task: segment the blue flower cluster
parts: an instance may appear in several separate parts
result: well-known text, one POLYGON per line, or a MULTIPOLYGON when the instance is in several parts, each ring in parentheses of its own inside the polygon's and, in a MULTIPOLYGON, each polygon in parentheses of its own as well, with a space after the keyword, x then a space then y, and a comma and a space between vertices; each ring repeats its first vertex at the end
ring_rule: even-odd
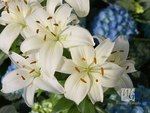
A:
POLYGON ((17 68, 15 64, 11 64, 8 68, 7 72, 6 73, 10 72, 16 69, 17 68))
POLYGON ((137 86, 139 87, 135 89, 135 102, 120 102, 120 100, 114 99, 116 102, 116 104, 112 103, 108 103, 106 110, 107 111, 110 113, 150 113, 150 89, 146 88, 143 86, 137 86))
POLYGON ((138 34, 137 27, 137 26, 134 20, 130 15, 128 11, 124 9, 119 6, 113 5, 112 5, 108 7, 107 8, 100 11, 98 15, 98 16, 95 17, 92 23, 92 31, 93 35, 106 37, 107 39, 107 37, 113 40, 119 36, 120 35, 128 36, 132 34, 138 34))

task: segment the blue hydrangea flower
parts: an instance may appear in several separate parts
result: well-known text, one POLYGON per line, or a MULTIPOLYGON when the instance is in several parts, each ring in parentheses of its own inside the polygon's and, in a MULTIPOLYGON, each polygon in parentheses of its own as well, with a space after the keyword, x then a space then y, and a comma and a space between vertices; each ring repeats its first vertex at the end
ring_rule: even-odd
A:
POLYGON ((143 86, 137 86, 139 87, 135 89, 135 102, 126 102, 120 101, 120 97, 119 99, 118 96, 113 95, 114 98, 113 99, 111 95, 110 99, 116 102, 114 103, 108 103, 106 108, 106 112, 107 111, 110 113, 150 113, 150 89, 146 88, 143 86))
POLYGON ((132 34, 136 34, 138 33, 136 24, 134 20, 130 15, 128 11, 124 9, 119 6, 113 5, 112 5, 108 7, 107 8, 100 11, 98 15, 94 18, 94 20, 92 24, 92 31, 93 35, 106 37, 107 39, 107 37, 113 40, 119 36, 120 35, 128 36, 132 34))
POLYGON ((8 68, 7 72, 6 73, 10 72, 16 69, 17 68, 15 64, 11 64, 8 68))

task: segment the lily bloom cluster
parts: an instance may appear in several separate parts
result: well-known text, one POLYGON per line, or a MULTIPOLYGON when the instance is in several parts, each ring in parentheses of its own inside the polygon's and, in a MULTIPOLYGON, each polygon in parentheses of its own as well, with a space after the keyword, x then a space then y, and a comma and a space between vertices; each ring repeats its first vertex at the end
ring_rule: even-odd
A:
POLYGON ((3 0, 4 8, 0 18, 0 23, 5 26, 4 30, 0 33, 0 49, 7 54, 13 63, 17 65, 17 68, 13 71, 7 74, 2 80, 2 93, 10 93, 18 90, 23 89, 23 97, 28 106, 32 107, 34 104, 34 95, 37 89, 41 89, 50 92, 58 94, 64 94, 65 97, 73 101, 78 104, 88 95, 90 99, 93 104, 98 101, 103 102, 103 93, 106 89, 114 87, 119 93, 120 87, 133 87, 132 81, 130 79, 127 74, 128 73, 135 71, 133 61, 127 60, 128 53, 129 49, 129 44, 127 38, 120 36, 114 43, 109 39, 102 39, 101 43, 95 48, 93 47, 95 44, 92 36, 86 29, 79 26, 78 24, 79 20, 78 17, 84 17, 88 15, 89 9, 89 0, 65 0, 65 3, 61 0, 46 0, 46 6, 41 5, 42 0, 3 0), (18 54, 10 50, 12 45, 15 40, 20 34, 24 39, 20 46, 20 49, 23 54, 18 54), (67 74, 71 74, 70 75, 65 82, 64 87, 58 81, 55 76, 55 72, 59 72, 67 74), (64 48, 69 50, 72 59, 65 58, 63 55, 64 51, 64 48))

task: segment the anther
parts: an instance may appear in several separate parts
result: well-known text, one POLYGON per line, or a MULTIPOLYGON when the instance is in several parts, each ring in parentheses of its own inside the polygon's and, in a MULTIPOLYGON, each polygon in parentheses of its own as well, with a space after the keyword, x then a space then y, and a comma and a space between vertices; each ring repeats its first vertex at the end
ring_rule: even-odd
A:
POLYGON ((119 52, 124 52, 124 50, 120 50, 119 52))
POLYGON ((50 16, 46 19, 49 20, 53 18, 50 16))
POLYGON ((84 83, 87 83, 87 81, 82 78, 79 79, 84 83))
POLYGON ((30 74, 34 72, 35 70, 34 69, 29 72, 30 74))
POLYGON ((115 51, 111 52, 111 54, 113 54, 117 52, 118 51, 115 51))
POLYGON ((75 67, 75 70, 80 73, 80 71, 78 67, 75 67))
POLYGON ((60 26, 56 23, 53 25, 58 26, 60 26))
POLYGON ((29 64, 34 64, 38 62, 36 61, 34 61, 29 64))
POLYGON ((85 61, 87 60, 83 57, 82 60, 85 61))
POLYGON ((28 59, 29 57, 30 56, 25 56, 25 59, 28 59))
POLYGON ((110 60, 110 62, 115 62, 115 60, 110 60))
POLYGON ((36 31, 37 35, 39 33, 39 29, 37 29, 36 31))
POLYGON ((27 0, 24 0, 24 3, 27 4, 27 0))
POLYGON ((94 63, 97 64, 97 60, 94 56, 94 63))
POLYGON ((53 36, 57 37, 55 36, 57 35, 53 33, 53 32, 51 32, 53 36))
POLYGON ((16 6, 18 11, 19 13, 20 11, 20 9, 18 5, 16 6))
POLYGON ((100 69, 101 71, 102 76, 104 76, 104 68, 103 67, 100 69))
POLYGON ((20 77, 24 80, 26 79, 22 76, 20 77))
POLYGON ((40 23, 41 22, 37 20, 36 23, 40 23))
POLYGON ((44 41, 46 41, 46 37, 47 38, 45 34, 44 39, 44 41))
POLYGON ((129 66, 127 66, 126 69, 127 71, 129 68, 129 66))
POLYGON ((98 79, 96 79, 96 82, 98 82, 98 79))

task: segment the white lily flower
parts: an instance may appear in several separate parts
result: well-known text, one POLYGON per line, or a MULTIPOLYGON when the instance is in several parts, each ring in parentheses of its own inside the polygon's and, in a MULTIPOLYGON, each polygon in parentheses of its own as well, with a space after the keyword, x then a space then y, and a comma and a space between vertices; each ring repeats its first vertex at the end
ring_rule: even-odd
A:
POLYGON ((7 74, 2 80, 2 90, 0 90, 4 93, 10 93, 16 91, 20 89, 24 89, 23 96, 27 105, 31 107, 32 106, 34 105, 34 95, 36 90, 38 89, 42 89, 46 91, 51 92, 57 93, 59 94, 64 92, 63 88, 58 82, 55 78, 50 78, 48 74, 46 73, 39 67, 38 62, 33 55, 25 58, 13 52, 10 56, 10 57, 14 63, 18 66, 18 69, 16 69, 13 71, 7 74))
POLYGON ((114 48, 109 58, 108 57, 108 61, 115 63, 122 67, 125 71, 124 72, 122 77, 121 75, 120 81, 119 81, 117 86, 115 87, 116 91, 120 94, 120 89, 123 88, 133 88, 133 84, 131 79, 130 78, 127 73, 131 73, 136 71, 134 65, 135 64, 134 61, 130 60, 127 60, 128 55, 129 51, 129 43, 126 37, 122 36, 121 36, 116 39, 114 48))
POLYGON ((43 68, 43 69, 47 69, 52 76, 56 70, 57 66, 61 59, 63 52, 63 48, 69 48, 77 46, 85 45, 89 45, 93 46, 94 44, 93 38, 89 32, 85 29, 78 26, 69 26, 67 25, 71 22, 76 20, 73 19, 77 19, 75 15, 71 13, 72 9, 68 4, 62 4, 61 0, 48 0, 46 8, 47 12, 43 9, 39 9, 34 12, 31 16, 27 18, 27 22, 30 27, 31 30, 37 34, 33 36, 25 39, 21 46, 21 51, 24 53, 37 52, 38 49, 41 64, 43 68), (61 4, 63 5, 60 5, 62 6, 58 7, 57 6, 61 4))
POLYGON ((4 6, 4 4, 1 0, 0 2, 0 8, 1 10, 4 6))
POLYGON ((105 40, 105 41, 94 49, 94 48, 90 46, 86 46, 76 47, 70 49, 72 58, 72 60, 70 59, 65 59, 65 62, 60 71, 61 72, 69 74, 71 74, 65 83, 65 97, 76 102, 76 104, 79 104, 85 97, 88 93, 88 95, 93 104, 98 101, 103 101, 103 91, 102 86, 107 87, 112 87, 116 86, 116 82, 117 82, 119 78, 118 78, 123 71, 122 68, 117 65, 113 63, 107 62, 106 61, 110 54, 113 48, 114 44, 113 42, 112 42, 108 39, 105 40))
POLYGON ((8 52, 11 46, 14 41, 18 36, 21 32, 22 36, 27 35, 27 33, 26 33, 28 29, 26 28, 28 28, 25 21, 25 18, 31 14, 37 7, 40 7, 40 4, 37 2, 32 2, 32 3, 27 0, 10 0, 12 1, 5 2, 5 9, 2 13, 1 17, 0 18, 0 23, 4 25, 7 25, 1 33, 0 36, 0 49, 4 51, 4 52, 8 54, 8 52))
POLYGON ((66 2, 72 6, 79 17, 84 17, 88 15, 89 14, 90 6, 90 0, 65 0, 66 2))

